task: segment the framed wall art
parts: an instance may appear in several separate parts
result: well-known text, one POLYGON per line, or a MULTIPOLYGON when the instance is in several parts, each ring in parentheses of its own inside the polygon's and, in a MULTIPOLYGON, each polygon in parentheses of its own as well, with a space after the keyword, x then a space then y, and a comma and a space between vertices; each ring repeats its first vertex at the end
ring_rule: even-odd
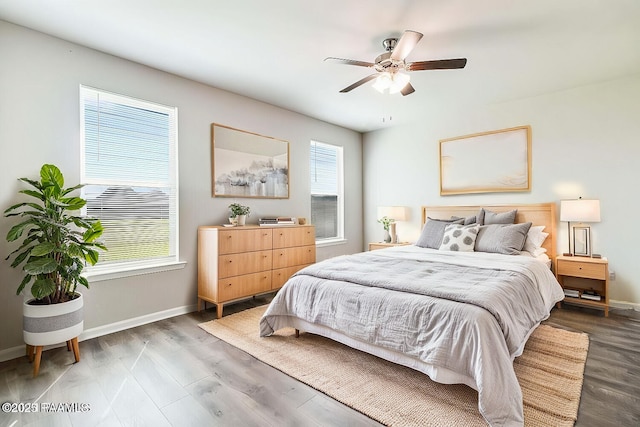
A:
POLYGON ((448 195, 493 192, 531 191, 531 126, 521 126, 512 128, 486 132, 440 140, 440 195, 448 195))
POLYGON ((212 128, 212 197, 285 198, 289 198, 289 142, 213 123, 212 128))

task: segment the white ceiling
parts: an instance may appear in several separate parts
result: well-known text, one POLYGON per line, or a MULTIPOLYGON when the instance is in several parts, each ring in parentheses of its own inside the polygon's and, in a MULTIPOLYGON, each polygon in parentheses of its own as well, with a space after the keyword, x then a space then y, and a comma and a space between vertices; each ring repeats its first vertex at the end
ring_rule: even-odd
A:
POLYGON ((362 132, 418 120, 433 111, 508 101, 640 73, 640 0, 362 0, 226 0, 0 0, 0 19, 21 25, 133 61, 362 132), (410 73, 416 93, 408 96, 380 94, 367 84, 342 95, 339 90, 371 73, 365 68, 323 62, 324 57, 333 56, 372 62, 383 50, 382 39, 400 35, 406 28, 420 32, 425 36, 406 60, 413 61, 467 57, 468 63, 465 69, 422 71, 410 73))

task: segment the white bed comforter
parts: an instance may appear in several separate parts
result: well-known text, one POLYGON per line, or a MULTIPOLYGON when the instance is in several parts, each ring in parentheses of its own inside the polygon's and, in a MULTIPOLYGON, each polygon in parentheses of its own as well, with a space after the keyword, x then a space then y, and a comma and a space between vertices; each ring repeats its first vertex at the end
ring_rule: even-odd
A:
POLYGON ((523 425, 522 395, 513 367, 513 359, 520 355, 531 332, 548 316, 553 305, 564 297, 562 290, 548 267, 534 258, 473 252, 469 253, 445 252, 410 246, 403 246, 334 258, 306 267, 289 280, 272 301, 260 322, 260 336, 267 336, 285 326, 299 327, 302 322, 319 326, 312 332, 335 331, 365 345, 358 348, 377 347, 404 355, 436 368, 432 370, 420 369, 437 381, 450 382, 431 374, 438 371, 457 373, 456 379, 475 388, 479 394, 479 410, 491 426, 523 425))

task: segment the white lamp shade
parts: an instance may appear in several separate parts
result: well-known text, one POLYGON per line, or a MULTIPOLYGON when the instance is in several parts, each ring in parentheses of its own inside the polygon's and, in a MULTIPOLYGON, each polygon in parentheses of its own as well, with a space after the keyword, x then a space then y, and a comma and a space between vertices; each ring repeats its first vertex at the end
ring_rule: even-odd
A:
POLYGON ((408 211, 407 207, 401 206, 391 206, 387 207, 378 207, 377 213, 378 215, 378 219, 385 217, 385 216, 392 219, 396 221, 406 221, 408 217, 408 211))
POLYGON ((410 76, 407 74, 396 72, 391 73, 389 72, 382 72, 377 76, 373 85, 372 84, 373 88, 383 94, 388 88, 390 94, 398 93, 405 87, 410 80, 410 76))
POLYGON ((560 207, 560 221, 575 222, 601 222, 600 213, 600 201, 595 199, 578 199, 576 200, 562 200, 560 207))
POLYGON ((410 76, 407 74, 397 72, 392 75, 392 82, 389 88, 389 93, 394 94, 399 92, 408 84, 410 80, 410 76))

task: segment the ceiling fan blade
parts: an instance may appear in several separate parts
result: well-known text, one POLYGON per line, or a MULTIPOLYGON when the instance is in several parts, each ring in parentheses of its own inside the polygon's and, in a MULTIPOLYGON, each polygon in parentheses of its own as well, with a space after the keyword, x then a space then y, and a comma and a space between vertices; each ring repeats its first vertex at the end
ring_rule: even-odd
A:
POLYGON ((368 67, 373 67, 374 65, 373 63, 369 62, 355 60, 347 59, 332 57, 328 57, 323 60, 326 61, 334 62, 342 64, 359 66, 368 67))
POLYGON ((427 61, 422 61, 410 63, 405 66, 405 70, 409 71, 431 70, 438 69, 457 69, 464 68, 467 62, 467 58, 460 58, 456 59, 437 60, 427 61))
POLYGON ((411 94, 416 91, 415 90, 414 87, 409 83, 407 83, 401 91, 400 91, 403 97, 404 96, 411 94))
POLYGON ((377 77, 378 75, 379 74, 375 73, 364 78, 341 90, 340 93, 345 93, 350 91, 377 77))
POLYGON ((420 40, 423 36, 423 34, 415 31, 406 30, 398 41, 391 54, 390 57, 393 60, 401 61, 405 59, 415 47, 420 40))

